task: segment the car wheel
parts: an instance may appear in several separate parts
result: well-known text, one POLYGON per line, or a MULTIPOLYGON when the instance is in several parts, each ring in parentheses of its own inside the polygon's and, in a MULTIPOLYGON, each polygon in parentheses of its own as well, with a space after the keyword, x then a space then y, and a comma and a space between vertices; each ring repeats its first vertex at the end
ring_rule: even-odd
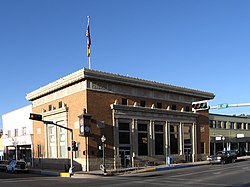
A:
POLYGON ((234 163, 235 163, 236 160, 234 159, 233 158, 231 162, 234 163))
POLYGON ((225 164, 225 160, 221 160, 221 164, 225 164))

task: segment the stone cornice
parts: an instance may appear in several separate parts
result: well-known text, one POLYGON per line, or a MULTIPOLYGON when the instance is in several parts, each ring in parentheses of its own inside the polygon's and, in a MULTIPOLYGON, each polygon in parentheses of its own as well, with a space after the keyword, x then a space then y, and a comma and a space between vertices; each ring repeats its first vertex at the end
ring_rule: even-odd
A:
POLYGON ((201 99, 213 99, 215 95, 213 93, 192 89, 182 87, 174 86, 169 84, 165 84, 152 81, 145 80, 121 75, 108 73, 87 69, 81 69, 69 75, 68 75, 53 82, 34 91, 27 94, 26 99, 32 101, 38 98, 53 92, 62 88, 83 80, 99 80, 114 83, 144 88, 149 89, 159 90, 160 91, 180 94, 198 97, 201 99))
POLYGON ((56 90, 58 90, 64 87, 68 86, 72 84, 80 81, 84 79, 84 69, 81 69, 77 71, 64 77, 57 80, 48 84, 48 85, 42 87, 32 92, 27 94, 26 99, 30 101, 32 101, 40 97, 48 94, 56 90))
POLYGON ((97 71, 86 69, 84 71, 84 76, 86 79, 90 79, 103 80, 110 82, 115 83, 132 86, 144 88, 157 90, 167 92, 181 94, 193 96, 198 97, 205 100, 208 99, 212 99, 216 96, 212 93, 198 90, 182 87, 157 82, 153 81, 144 80, 139 78, 135 78, 121 75, 97 71))

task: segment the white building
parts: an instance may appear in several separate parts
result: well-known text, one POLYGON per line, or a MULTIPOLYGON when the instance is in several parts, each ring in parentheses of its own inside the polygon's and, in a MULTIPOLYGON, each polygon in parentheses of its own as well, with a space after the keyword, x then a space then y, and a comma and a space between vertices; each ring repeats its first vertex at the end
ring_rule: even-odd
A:
POLYGON ((29 163, 31 163, 32 159, 32 148, 33 150, 32 143, 33 131, 32 120, 29 119, 29 116, 32 111, 32 105, 29 105, 24 107, 10 112, 3 115, 2 114, 3 134, 3 140, 2 142, 5 149, 5 154, 7 158, 5 159, 22 159, 28 162, 29 163))

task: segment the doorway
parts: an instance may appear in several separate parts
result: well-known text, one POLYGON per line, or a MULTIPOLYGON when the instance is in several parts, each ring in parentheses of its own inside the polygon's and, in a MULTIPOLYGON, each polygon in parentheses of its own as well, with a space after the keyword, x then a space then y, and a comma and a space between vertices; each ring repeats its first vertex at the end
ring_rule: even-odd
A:
POLYGON ((192 162, 192 153, 191 148, 184 148, 184 153, 185 161, 188 162, 192 162))
POLYGON ((121 159, 121 166, 122 168, 126 168, 131 167, 130 150, 120 150, 119 153, 119 155, 121 159))

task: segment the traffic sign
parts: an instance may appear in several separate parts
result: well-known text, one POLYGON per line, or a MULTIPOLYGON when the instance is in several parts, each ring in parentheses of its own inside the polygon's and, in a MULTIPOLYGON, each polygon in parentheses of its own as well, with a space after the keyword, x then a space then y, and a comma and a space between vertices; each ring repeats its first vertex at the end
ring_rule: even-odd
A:
POLYGON ((224 104, 219 104, 218 107, 218 109, 224 109, 229 107, 230 106, 226 103, 222 103, 224 104))

